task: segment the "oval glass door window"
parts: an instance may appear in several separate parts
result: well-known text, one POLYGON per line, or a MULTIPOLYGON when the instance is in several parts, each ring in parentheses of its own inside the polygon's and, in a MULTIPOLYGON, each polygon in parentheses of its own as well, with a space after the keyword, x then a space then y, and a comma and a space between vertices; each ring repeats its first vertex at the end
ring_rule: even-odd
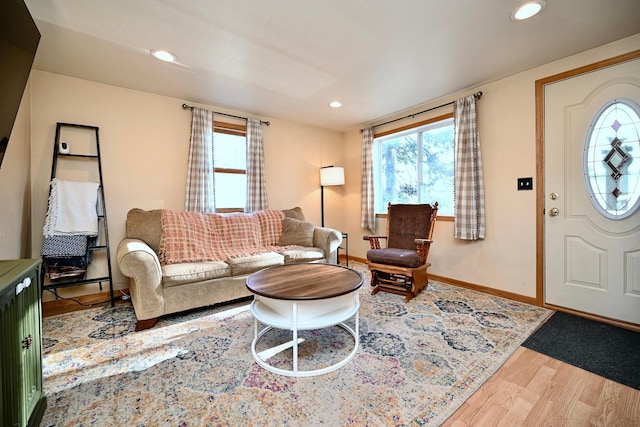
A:
POLYGON ((591 123, 585 143, 584 154, 584 169, 585 183, 588 195, 596 210, 604 216, 611 219, 618 220, 631 216, 640 206, 640 107, 633 101, 626 99, 616 99, 603 106, 598 112, 591 123))

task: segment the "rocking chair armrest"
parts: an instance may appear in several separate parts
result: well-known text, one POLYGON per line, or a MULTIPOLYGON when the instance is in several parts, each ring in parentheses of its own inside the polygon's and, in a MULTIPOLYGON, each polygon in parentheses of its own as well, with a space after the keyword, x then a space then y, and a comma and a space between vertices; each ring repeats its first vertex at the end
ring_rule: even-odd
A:
POLYGON ((430 245, 433 241, 429 239, 415 239, 414 242, 417 245, 422 245, 420 246, 426 245, 430 245))
POLYGON ((373 249, 379 249, 381 248, 380 244, 379 239, 387 239, 387 236, 373 235, 369 235, 371 236, 363 236, 363 240, 368 240, 370 244, 370 248, 373 249))
POLYGON ((364 237, 363 235, 363 240, 378 239, 382 239, 382 238, 386 239, 387 237, 388 236, 376 235, 365 235, 364 237))
POLYGON ((427 259, 430 246, 432 242, 432 240, 428 239, 415 239, 414 242, 416 244, 416 248, 417 254, 421 263, 425 263, 427 259))

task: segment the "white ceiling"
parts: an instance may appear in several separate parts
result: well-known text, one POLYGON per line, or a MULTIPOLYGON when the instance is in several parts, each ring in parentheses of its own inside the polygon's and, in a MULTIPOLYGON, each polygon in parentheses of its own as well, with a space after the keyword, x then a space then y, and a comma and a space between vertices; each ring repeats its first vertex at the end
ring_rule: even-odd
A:
POLYGON ((525 0, 86 0, 25 0, 42 34, 35 62, 36 69, 187 100, 254 115, 285 119, 342 131, 466 89, 472 90, 486 83, 640 32, 640 0, 548 0, 544 12, 526 22, 510 21, 511 10, 525 0), (168 49, 178 56, 179 65, 160 62, 149 55, 150 49, 168 49), (343 107, 335 110, 327 106, 331 100, 341 100, 343 107))

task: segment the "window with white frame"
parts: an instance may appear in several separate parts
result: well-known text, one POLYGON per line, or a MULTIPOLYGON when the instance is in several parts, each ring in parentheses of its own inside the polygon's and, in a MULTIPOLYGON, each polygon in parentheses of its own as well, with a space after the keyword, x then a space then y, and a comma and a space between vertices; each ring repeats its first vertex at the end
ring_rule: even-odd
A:
POLYGON ((216 206, 216 212, 243 212, 246 204, 247 170, 246 158, 247 148, 246 126, 214 121, 214 171, 216 206))
POLYGON ((414 127, 382 133, 374 139, 374 175, 375 209, 376 214, 387 214, 387 203, 439 203, 438 216, 454 216, 454 132, 453 115, 449 114, 418 124, 414 127))

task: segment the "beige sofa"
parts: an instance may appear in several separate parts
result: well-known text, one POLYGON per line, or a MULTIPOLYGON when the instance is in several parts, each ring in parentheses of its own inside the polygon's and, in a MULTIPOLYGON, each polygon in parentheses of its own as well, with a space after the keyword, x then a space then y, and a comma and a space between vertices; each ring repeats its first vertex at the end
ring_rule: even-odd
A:
POLYGON ((126 223, 126 237, 118 244, 117 263, 121 272, 129 278, 129 289, 137 320, 136 331, 153 327, 159 316, 251 296, 245 284, 247 275, 264 268, 277 265, 307 262, 337 263, 337 248, 342 242, 342 234, 335 230, 316 226, 305 221, 300 207, 283 211, 267 210, 244 214, 200 214, 160 210, 146 211, 136 208, 128 212, 126 223))

